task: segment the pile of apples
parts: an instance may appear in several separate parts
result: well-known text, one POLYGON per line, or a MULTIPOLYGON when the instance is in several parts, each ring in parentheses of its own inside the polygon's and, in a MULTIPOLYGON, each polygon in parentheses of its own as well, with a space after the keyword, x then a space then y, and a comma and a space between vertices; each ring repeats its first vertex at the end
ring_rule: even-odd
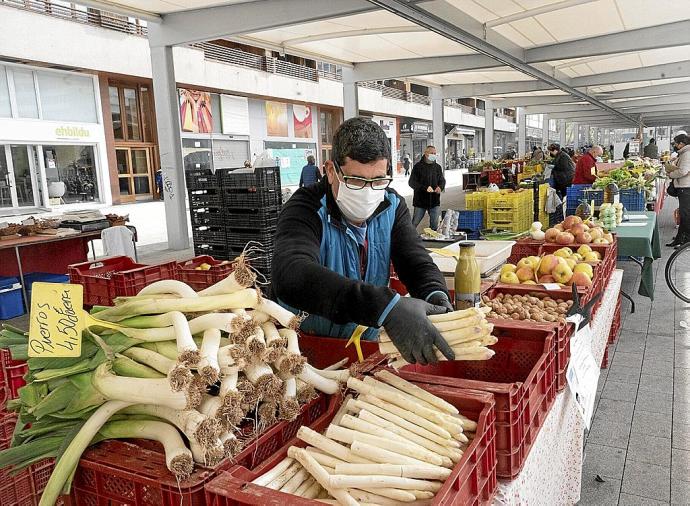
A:
POLYGON ((614 241, 613 235, 599 226, 595 226, 589 222, 585 222, 578 216, 573 215, 566 217, 562 223, 556 225, 545 232, 545 237, 546 242, 564 245, 575 244, 612 244, 614 241))
POLYGON ((500 273, 500 282, 510 284, 522 284, 533 285, 547 283, 558 283, 562 285, 573 285, 586 287, 591 285, 594 273, 592 264, 598 263, 601 259, 599 252, 593 251, 589 245, 583 244, 574 252, 570 247, 563 247, 553 253, 542 257, 532 256, 523 258, 516 264, 506 264, 502 266, 500 273))

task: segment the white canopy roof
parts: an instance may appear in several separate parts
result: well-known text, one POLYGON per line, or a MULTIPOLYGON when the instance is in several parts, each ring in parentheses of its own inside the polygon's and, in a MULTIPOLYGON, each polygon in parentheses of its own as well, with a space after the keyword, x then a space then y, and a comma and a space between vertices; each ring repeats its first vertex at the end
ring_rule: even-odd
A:
POLYGON ((408 78, 441 88, 444 97, 477 96, 496 99, 496 106, 526 106, 526 111, 542 111, 552 103, 565 104, 569 101, 593 104, 590 116, 614 123, 668 124, 670 120, 690 119, 690 100, 683 98, 690 90, 690 11, 685 0, 322 0, 316 2, 305 0, 112 0, 86 2, 98 7, 150 20, 151 46, 181 44, 222 37, 342 64, 351 69, 353 80, 408 78), (672 94, 678 97, 678 104, 648 100, 636 108, 633 102, 638 97, 653 98, 672 94))

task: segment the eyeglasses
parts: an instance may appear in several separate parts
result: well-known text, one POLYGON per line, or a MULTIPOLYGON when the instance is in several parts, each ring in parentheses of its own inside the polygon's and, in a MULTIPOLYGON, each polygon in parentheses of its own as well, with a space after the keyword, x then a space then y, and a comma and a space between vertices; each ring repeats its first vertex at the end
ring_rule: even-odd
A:
POLYGON ((348 188, 354 190, 360 190, 364 188, 368 185, 375 190, 384 190, 389 187, 393 179, 392 177, 370 178, 364 178, 356 176, 348 176, 344 174, 338 163, 334 161, 334 165, 337 171, 342 177, 342 181, 346 186, 348 188))

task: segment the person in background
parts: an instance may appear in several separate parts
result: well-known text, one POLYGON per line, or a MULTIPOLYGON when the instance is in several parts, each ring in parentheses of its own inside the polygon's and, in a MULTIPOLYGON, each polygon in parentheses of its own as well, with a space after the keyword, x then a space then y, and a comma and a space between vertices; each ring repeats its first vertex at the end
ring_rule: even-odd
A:
POLYGON ((575 169, 575 165, 569 155, 557 143, 553 143, 547 148, 553 159, 552 163, 553 167, 551 174, 553 181, 553 186, 562 200, 565 197, 567 189, 572 183, 575 169))
POLYGON ((615 151, 614 149, 614 145, 610 145, 609 148, 609 159, 611 162, 615 160, 615 154, 614 156, 615 151))
POLYGON ((362 337, 366 340, 375 339, 382 326, 407 362, 424 364, 438 361, 435 347, 449 360, 455 359, 453 352, 427 316, 453 311, 443 275, 433 261, 412 224, 405 200, 389 187, 393 179, 390 172, 391 145, 382 128, 371 120, 355 117, 344 122, 336 131, 333 139, 332 160, 326 162, 327 173, 321 183, 298 189, 283 207, 278 219, 272 268, 272 291, 282 305, 309 313, 300 327, 303 332, 348 339, 359 324, 368 328, 362 337), (402 297, 389 287, 391 261, 401 280, 409 290, 410 297, 402 297))
POLYGON ((420 161, 415 164, 411 173, 408 184, 414 190, 413 199, 414 214, 412 220, 413 225, 417 227, 428 211, 430 222, 430 228, 435 231, 438 226, 438 222, 440 214, 440 194, 445 188, 446 182, 443 173, 443 169, 437 162, 436 148, 430 144, 426 149, 420 161))
POLYGON ((626 161, 629 157, 629 153, 630 149, 629 142, 627 142, 624 148, 623 153, 623 157, 626 161))
POLYGON ((659 159, 658 147, 653 137, 649 142, 644 148, 643 153, 645 157, 652 159, 659 159))
POLYGON ((597 145, 592 147, 583 155, 578 159, 572 184, 592 184, 596 179, 596 159, 603 154, 603 148, 597 145))
POLYGON ((536 146, 533 151, 532 156, 532 160, 535 161, 542 161, 544 158, 544 153, 540 146, 536 146))
POLYGON ((667 175, 672 181, 677 191, 679 203, 680 224, 676 237, 667 246, 679 248, 690 241, 690 137, 686 134, 680 134, 673 138, 673 149, 678 153, 678 157, 665 165, 667 175))
POLYGON ((407 178, 408 177, 410 172, 411 166, 411 161, 409 153, 405 153, 403 159, 404 174, 407 178))
POLYGON ((158 194, 159 201, 160 200, 164 200, 162 170, 158 169, 155 174, 155 182, 158 194))
POLYGON ((316 165, 315 158, 312 154, 307 157, 307 164, 302 169, 299 184, 299 188, 310 186, 317 183, 321 180, 321 173, 316 165))

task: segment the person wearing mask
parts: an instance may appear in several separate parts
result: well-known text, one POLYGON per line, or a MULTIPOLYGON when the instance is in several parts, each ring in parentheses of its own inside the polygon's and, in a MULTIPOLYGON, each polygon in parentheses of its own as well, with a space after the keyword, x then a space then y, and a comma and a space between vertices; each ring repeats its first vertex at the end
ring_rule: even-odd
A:
POLYGON ((408 177, 410 172, 411 166, 411 162, 410 155, 406 152, 403 158, 404 176, 408 177))
POLYGON ((309 316, 301 323, 301 330, 317 335, 350 338, 357 325, 369 327, 362 337, 368 340, 376 339, 379 328, 383 328, 407 362, 423 364, 437 362, 435 347, 451 361, 454 357, 453 351, 429 320, 428 315, 444 313, 453 310, 444 278, 429 255, 412 223, 405 200, 389 187, 392 180, 390 142, 381 127, 370 120, 358 117, 345 121, 334 134, 332 157, 326 164, 326 175, 320 183, 297 190, 283 207, 278 219, 272 268, 272 289, 279 303, 294 311, 305 311, 309 316), (402 297, 388 287, 391 261, 402 282, 407 286, 411 297, 402 297))
POLYGON ((315 158, 312 154, 307 157, 307 164, 302 169, 302 170, 299 182, 299 188, 310 186, 319 182, 322 177, 320 172, 315 162, 315 158))
POLYGON ((658 151, 658 147, 653 137, 649 142, 644 148, 643 153, 644 157, 652 159, 658 159, 659 157, 658 151))
POLYGON ((551 172, 551 176, 553 180, 553 186, 562 200, 565 196, 568 188, 572 183, 574 173, 575 169, 575 165, 569 155, 557 143, 553 143, 547 148, 552 158, 553 168, 551 172))
POLYGON ((437 162, 436 148, 430 144, 425 150, 424 154, 420 160, 414 166, 408 184, 414 190, 413 197, 413 202, 414 212, 412 220, 413 225, 417 227, 424 217, 428 211, 430 221, 430 227, 433 231, 437 229, 440 212, 440 194, 445 188, 446 182, 443 173, 443 169, 437 162))
POLYGON ((572 182, 572 184, 592 184, 596 179, 597 170, 596 167, 596 159, 603 154, 603 148, 597 145, 592 147, 583 155, 579 158, 576 165, 575 172, 572 182))
POLYGON ((666 164, 665 168, 668 176, 672 181, 676 189, 679 202, 680 225, 676 237, 668 246, 677 248, 682 246, 690 241, 690 137, 686 134, 680 134, 673 138, 673 150, 678 153, 678 157, 666 164))

